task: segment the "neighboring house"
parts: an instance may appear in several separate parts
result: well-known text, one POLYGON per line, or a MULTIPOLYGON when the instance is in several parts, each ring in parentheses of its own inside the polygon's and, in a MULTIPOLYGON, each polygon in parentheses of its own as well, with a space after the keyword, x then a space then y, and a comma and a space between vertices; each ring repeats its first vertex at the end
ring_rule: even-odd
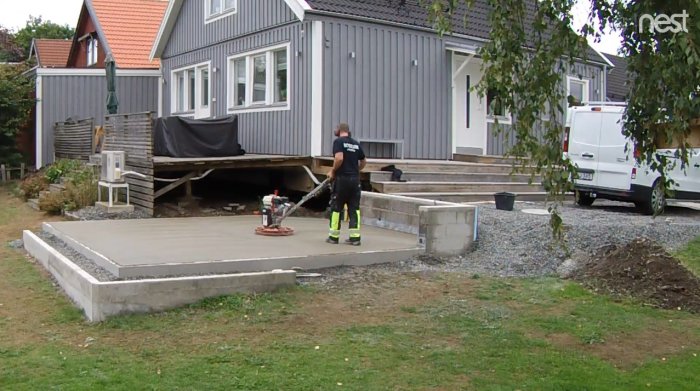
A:
POLYGON ((104 67, 105 59, 110 55, 115 59, 117 70, 116 92, 119 100, 119 113, 131 113, 158 110, 158 84, 160 79, 159 62, 150 59, 149 54, 168 3, 160 0, 121 0, 116 3, 110 0, 84 0, 76 28, 76 34, 70 45, 64 64, 60 67, 44 67, 43 51, 40 44, 32 46, 39 50, 36 55, 41 64, 30 73, 36 77, 36 97, 38 102, 36 109, 36 168, 54 162, 53 132, 54 124, 70 118, 76 119, 95 118, 95 125, 102 125, 106 114, 107 86, 104 67))
POLYGON ((72 40, 62 39, 32 39, 28 61, 36 60, 36 66, 40 68, 62 68, 66 67, 68 57, 72 44, 72 40))
POLYGON ((613 101, 617 102, 621 101, 625 101, 629 90, 628 84, 627 65, 627 58, 605 53, 604 56, 608 58, 614 66, 607 76, 607 80, 606 97, 608 101, 613 101))
MULTIPOLYGON (((373 157, 397 156, 402 148, 406 158, 427 159, 450 159, 454 153, 502 154, 509 144, 493 132, 495 117, 503 124, 511 120, 510 115, 489 104, 494 95, 481 100, 470 88, 481 80, 481 59, 475 56, 477 50, 489 36, 488 7, 484 0, 477 0, 468 15, 463 5, 456 11, 453 34, 441 37, 431 27, 426 9, 419 0, 398 1, 394 0, 171 0, 150 57, 160 60, 165 83, 161 84, 164 114, 203 118, 239 114, 239 140, 248 152, 297 155, 331 155, 332 130, 338 122, 349 122, 355 137, 364 141, 373 157)), ((579 63, 567 78, 567 92, 581 100, 604 100, 606 70, 612 64, 591 49, 586 63, 579 63)))

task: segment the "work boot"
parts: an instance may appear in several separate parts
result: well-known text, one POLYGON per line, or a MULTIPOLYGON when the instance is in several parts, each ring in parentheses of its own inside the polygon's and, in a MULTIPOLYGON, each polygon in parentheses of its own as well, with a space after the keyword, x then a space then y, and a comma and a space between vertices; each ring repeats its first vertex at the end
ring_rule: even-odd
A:
POLYGON ((361 241, 359 240, 347 239, 346 241, 345 239, 345 244, 346 244, 354 246, 359 246, 361 245, 361 241))
POLYGON ((333 244, 338 244, 339 242, 339 240, 338 239, 334 239, 334 238, 329 237, 326 239, 326 243, 333 244))

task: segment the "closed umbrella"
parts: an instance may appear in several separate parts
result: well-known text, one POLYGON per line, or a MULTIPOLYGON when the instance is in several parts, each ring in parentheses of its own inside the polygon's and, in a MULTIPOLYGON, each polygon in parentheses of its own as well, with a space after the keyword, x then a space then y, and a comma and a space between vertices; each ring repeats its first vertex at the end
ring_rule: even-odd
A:
POLYGON ((118 110, 118 106, 119 104, 116 93, 116 66, 115 62, 113 58, 110 54, 105 61, 105 67, 107 82, 107 88, 108 92, 107 101, 107 110, 109 114, 116 114, 118 110))

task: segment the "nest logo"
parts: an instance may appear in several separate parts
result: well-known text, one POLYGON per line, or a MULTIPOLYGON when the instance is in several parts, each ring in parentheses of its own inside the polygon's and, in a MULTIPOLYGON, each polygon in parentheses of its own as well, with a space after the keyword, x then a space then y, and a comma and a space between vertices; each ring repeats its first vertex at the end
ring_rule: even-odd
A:
POLYGON ((669 32, 673 33, 688 32, 687 25, 687 20, 689 15, 685 9, 681 13, 669 15, 665 14, 659 14, 655 15, 647 14, 642 15, 639 20, 639 32, 642 33, 647 25, 649 33, 664 33, 669 32))

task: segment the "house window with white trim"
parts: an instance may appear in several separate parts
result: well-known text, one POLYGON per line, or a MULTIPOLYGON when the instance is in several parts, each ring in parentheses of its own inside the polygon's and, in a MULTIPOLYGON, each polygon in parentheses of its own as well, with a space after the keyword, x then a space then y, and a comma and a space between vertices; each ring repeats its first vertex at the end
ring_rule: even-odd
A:
POLYGON ((87 66, 90 67, 96 65, 98 61, 99 53, 98 46, 99 46, 97 37, 92 36, 87 38, 86 44, 87 48, 87 66))
POLYGON ((289 110, 289 83, 288 79, 289 65, 289 44, 278 46, 236 55, 228 58, 228 110, 232 112, 289 110))
POLYGON ((206 20, 209 21, 221 18, 237 12, 237 0, 205 0, 205 10, 206 20))
POLYGON ((569 102, 577 105, 589 100, 589 80, 585 79, 581 79, 576 77, 567 76, 567 95, 569 102))
POLYGON ((171 82, 172 86, 171 93, 171 100, 172 104, 171 113, 176 115, 189 116, 196 118, 205 118, 210 116, 211 89, 210 70, 210 63, 206 63, 186 68, 178 69, 172 72, 171 82))

